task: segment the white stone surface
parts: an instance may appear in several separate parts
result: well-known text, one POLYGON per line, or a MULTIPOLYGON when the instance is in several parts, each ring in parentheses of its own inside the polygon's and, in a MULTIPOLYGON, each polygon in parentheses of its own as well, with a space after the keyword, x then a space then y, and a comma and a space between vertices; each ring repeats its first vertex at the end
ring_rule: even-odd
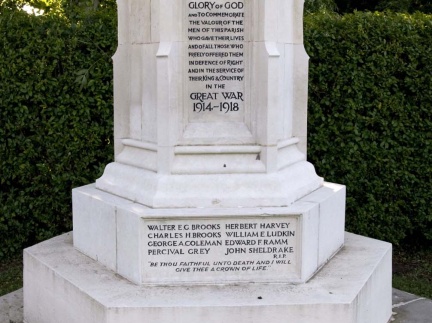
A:
MULTIPOLYGON (((93 184, 73 190, 74 206, 74 244, 82 252, 138 284, 162 284, 232 282, 286 282, 299 283, 307 281, 320 268, 342 247, 344 239, 345 203, 345 187, 341 185, 326 183, 323 187, 300 199, 288 207, 263 207, 259 208, 241 207, 152 209, 145 206, 96 189, 93 184), (148 225, 173 225, 173 228, 155 230, 162 235, 149 239, 148 225), (283 229, 265 230, 259 229, 262 223, 286 223, 291 225, 283 229), (230 223, 256 223, 254 229, 225 229, 230 223), (219 228, 190 230, 193 224, 216 224, 219 228), (223 272, 214 262, 232 261, 226 268, 237 272, 223 272), (256 247, 277 248, 276 252, 269 253, 269 249, 249 250, 256 247), (209 262, 205 265, 183 265, 189 262, 209 262), (234 232, 238 235, 236 239, 230 238, 226 232, 234 232), (178 230, 178 225, 189 225, 188 230, 178 230), (196 243, 213 243, 215 240, 219 245, 214 244, 210 247, 196 243), (240 240, 255 240, 249 244, 242 245, 240 240), (245 248, 232 253, 231 246, 245 248), (197 255, 193 254, 195 248, 205 254, 197 255), (198 236, 214 232, 214 237, 198 236), (209 271, 204 275, 195 267, 209 271), (283 247, 294 248, 289 251, 278 249, 283 247), (168 267, 162 263, 174 263, 175 266, 168 267), (155 248, 150 248, 155 242, 160 242, 155 248), (241 265, 234 265, 235 261, 242 261, 241 265), (280 261, 287 261, 287 266, 282 265, 280 261), (106 243, 94 243, 107 240, 106 243), (251 235, 247 232, 253 232, 256 236, 251 235), (262 238, 272 236, 276 238, 262 238), (107 222, 112 224, 107 227, 107 222)), ((213 200, 215 204, 221 201, 213 200)))
POLYGON ((391 244, 351 234, 346 234, 345 246, 326 266, 307 283, 298 285, 284 284, 253 284, 190 286, 138 286, 120 277, 110 270, 80 253, 73 248, 71 239, 72 235, 68 233, 24 250, 24 315, 26 323, 100 323, 136 323, 156 322, 161 323, 200 323, 204 322, 251 323, 270 323, 291 322, 320 323, 387 323, 391 315, 391 244))
POLYGON ((119 3, 119 46, 114 58, 114 117, 115 162, 107 166, 104 174, 96 183, 97 188, 153 208, 191 207, 286 206, 322 186, 322 180, 306 160, 307 69, 308 58, 303 45, 303 0, 233 1, 216 0, 209 2, 183 0, 173 1, 128 0, 119 3), (191 198, 197 191, 209 197, 191 198), (234 176, 220 176, 215 181, 215 174, 234 176), (215 205, 212 200, 222 201, 215 205))
MULTIPOLYGON (((153 208, 212 207, 257 207, 286 206, 290 205, 300 198, 322 186, 323 178, 316 176, 312 164, 305 162, 298 162, 276 173, 268 174, 239 174, 237 169, 238 165, 234 159, 222 160, 218 158, 203 158, 211 164, 209 174, 185 174, 172 175, 161 173, 156 173, 136 167, 119 163, 110 163, 105 169, 104 175, 96 181, 96 187, 101 190, 153 208), (217 168, 224 174, 214 174, 212 170, 217 168), (233 173, 228 173, 230 169, 233 173)), ((195 162, 190 162, 191 166, 196 168, 205 167, 198 164, 202 159, 197 158, 195 162)), ((256 161, 257 156, 254 161, 259 169, 260 161, 256 161)), ((234 154, 229 158, 235 158, 234 154)))
POLYGON ((318 190, 304 197, 300 201, 319 204, 319 223, 317 236, 319 240, 318 244, 319 248, 318 255, 318 265, 320 266, 326 263, 334 253, 343 243, 344 239, 345 217, 345 189, 341 189, 339 184, 327 183, 325 184, 326 190, 318 190), (335 193, 329 196, 329 190, 335 193))
POLYGON ((116 232, 116 203, 122 203, 121 199, 114 196, 111 199, 102 201, 100 194, 96 191, 92 196, 81 194, 77 194, 73 191, 73 214, 80 214, 83 216, 73 216, 73 226, 80 229, 74 232, 75 236, 75 247, 79 250, 85 250, 86 254, 113 270, 117 270, 116 247, 117 249, 116 232), (86 216, 89 210, 92 211, 91 216, 86 216))
MULTIPOLYGON (((421 297, 399 290, 393 288, 393 312, 390 322, 399 323, 421 323, 428 322, 430 317, 432 317, 432 300, 421 297)), ((3 323, 23 323, 23 289, 18 290, 5 296, 0 297, 0 322, 3 323)))

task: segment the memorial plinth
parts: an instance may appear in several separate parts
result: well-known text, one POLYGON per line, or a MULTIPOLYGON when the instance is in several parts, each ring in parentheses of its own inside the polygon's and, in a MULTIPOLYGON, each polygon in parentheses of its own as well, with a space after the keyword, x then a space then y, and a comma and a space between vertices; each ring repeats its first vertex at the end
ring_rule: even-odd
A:
POLYGON ((303 45, 303 0, 200 1, 178 0, 118 0, 119 37, 114 62, 115 161, 107 166, 102 177, 93 184, 73 190, 73 251, 70 243, 49 242, 25 251, 25 315, 27 323, 54 322, 61 317, 63 322, 180 322, 201 323, 204 319, 209 322, 280 322, 285 317, 301 322, 368 322, 384 323, 390 317, 391 281, 387 275, 391 259, 391 246, 360 237, 350 240, 350 247, 342 251, 352 264, 333 258, 344 246, 345 186, 325 183, 306 159, 308 58, 303 45), (266 291, 265 301, 244 300, 260 290, 266 291), (372 263, 355 249, 368 248, 372 263), (345 282, 340 288, 334 285, 342 271, 345 282), (213 299, 228 294, 226 300, 213 299), (326 274, 318 273, 324 266, 326 274))
POLYGON ((93 323, 97 322, 116 323, 141 323, 145 322, 170 323, 218 323, 222 322, 251 323, 387 323, 391 316, 391 263, 391 244, 366 238, 347 233, 345 247, 315 276, 308 283, 299 285, 281 284, 261 284, 152 286, 132 284, 96 261, 91 261, 73 247, 71 234, 60 236, 26 250, 24 277, 38 277, 38 279, 25 279, 24 294, 24 306, 26 322, 56 323, 60 322, 77 323, 93 323))
POLYGON ((95 189, 93 185, 79 188, 74 191, 74 246, 79 250, 137 284, 228 283, 253 282, 271 283, 278 282, 301 283, 306 281, 340 249, 344 240, 344 207, 345 189, 342 185, 328 184, 297 201, 288 207, 239 208, 219 208, 209 209, 203 208, 153 209, 95 189))
POLYGON ((106 167, 104 175, 96 181, 96 188, 153 208, 204 207, 240 207, 286 206, 322 186, 322 180, 306 160, 306 146, 307 74, 308 58, 303 45, 301 1, 147 1, 122 1, 118 3, 119 19, 119 46, 114 58, 115 141, 115 162, 106 167))

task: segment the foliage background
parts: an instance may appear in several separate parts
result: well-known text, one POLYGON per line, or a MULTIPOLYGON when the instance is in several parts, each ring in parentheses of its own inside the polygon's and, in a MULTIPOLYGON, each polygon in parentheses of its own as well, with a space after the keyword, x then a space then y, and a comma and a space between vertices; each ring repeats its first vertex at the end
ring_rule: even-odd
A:
MULTIPOLYGON (((326 0, 308 4, 305 22, 305 46, 310 56, 309 113, 309 157, 320 175, 327 180, 347 185, 347 230, 399 244, 408 242, 430 245, 432 240, 431 185, 431 160, 432 54, 432 16, 421 14, 355 12, 341 16, 334 13, 334 2, 326 0)), ((114 2, 70 2, 60 5, 44 2, 34 4, 46 11, 42 16, 30 15, 20 10, 21 2, 4 0, 0 8, 0 258, 9 257, 24 247, 71 229, 71 189, 92 182, 101 175, 104 167, 112 158, 112 57, 116 47, 116 15, 114 2)))
POLYGON ((50 14, 39 16, 29 15, 20 10, 10 9, 3 6, 0 15, 0 218, 0 257, 8 256, 27 246, 71 229, 71 189, 93 181, 100 175, 106 162, 112 158, 112 67, 111 58, 116 46, 116 25, 114 12, 92 12, 73 21, 66 16, 50 14))
POLYGON ((310 56, 309 103, 309 147, 308 156, 319 172, 327 180, 347 185, 347 229, 357 233, 378 238, 398 244, 402 241, 429 244, 432 238, 431 186, 432 172, 431 159, 432 123, 431 119, 432 99, 432 17, 418 13, 413 15, 388 13, 357 12, 341 16, 330 14, 308 15, 305 20, 305 46, 310 56))

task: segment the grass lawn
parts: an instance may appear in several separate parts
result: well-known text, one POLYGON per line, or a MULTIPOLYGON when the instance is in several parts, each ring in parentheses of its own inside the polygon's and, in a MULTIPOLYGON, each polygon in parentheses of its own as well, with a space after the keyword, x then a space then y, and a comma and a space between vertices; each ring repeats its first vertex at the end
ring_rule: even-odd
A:
MULTIPOLYGON (((393 287, 401 290, 432 299, 432 249, 416 250, 418 251, 395 249, 393 253, 393 287)), ((22 287, 22 254, 11 259, 0 262, 0 296, 16 290, 22 287)))
POLYGON ((414 251, 395 249, 393 253, 393 287, 402 290, 421 296, 432 299, 432 248, 414 251))
POLYGON ((23 282, 22 281, 23 274, 22 253, 13 258, 0 262, 0 296, 7 294, 16 290, 22 287, 23 282))

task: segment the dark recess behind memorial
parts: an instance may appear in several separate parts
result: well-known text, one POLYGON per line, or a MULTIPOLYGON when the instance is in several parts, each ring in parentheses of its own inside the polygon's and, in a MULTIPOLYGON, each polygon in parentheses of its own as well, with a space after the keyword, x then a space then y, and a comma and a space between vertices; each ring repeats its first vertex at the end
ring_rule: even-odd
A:
POLYGON ((305 0, 305 12, 308 13, 317 12, 325 10, 338 12, 340 14, 351 13, 355 11, 377 11, 390 10, 398 12, 402 12, 413 13, 417 11, 425 13, 432 13, 432 0, 305 0))

